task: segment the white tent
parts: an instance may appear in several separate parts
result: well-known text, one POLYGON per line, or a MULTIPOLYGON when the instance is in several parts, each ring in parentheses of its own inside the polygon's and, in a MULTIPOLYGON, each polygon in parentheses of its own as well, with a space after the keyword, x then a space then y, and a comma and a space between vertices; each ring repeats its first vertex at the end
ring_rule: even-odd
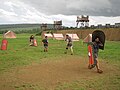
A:
POLYGON ((55 34, 54 32, 53 37, 57 40, 64 40, 64 38, 63 34, 55 34))
POLYGON ((83 39, 83 43, 93 42, 92 41, 92 34, 88 34, 90 35, 86 35, 88 36, 83 39))
POLYGON ((65 34, 68 35, 72 38, 73 41, 79 41, 79 38, 77 34, 65 34))
POLYGON ((3 36, 5 38, 16 38, 16 34, 12 31, 10 31, 6 32, 3 36))
POLYGON ((46 34, 45 32, 44 36, 47 36, 49 38, 53 38, 53 35, 50 33, 46 34))

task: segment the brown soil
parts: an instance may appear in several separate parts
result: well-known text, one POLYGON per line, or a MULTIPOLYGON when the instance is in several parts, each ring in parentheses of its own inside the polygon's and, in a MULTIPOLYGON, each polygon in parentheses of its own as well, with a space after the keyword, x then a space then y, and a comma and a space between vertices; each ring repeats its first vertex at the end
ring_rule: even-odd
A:
MULTIPOLYGON (((9 71, 4 73, 5 74, 0 75, 0 90, 22 90, 19 88, 27 88, 23 90, 35 90, 32 88, 38 87, 34 85, 37 85, 48 88, 46 89, 49 90, 54 90, 55 87, 61 83, 67 82, 71 82, 76 80, 85 79, 87 80, 100 77, 104 77, 103 76, 112 74, 114 71, 114 74, 117 73, 117 68, 114 68, 109 65, 109 63, 103 62, 99 62, 101 63, 101 67, 104 72, 101 74, 96 73, 96 69, 89 70, 87 67, 88 61, 87 59, 84 59, 80 57, 70 56, 70 57, 58 60, 54 61, 42 62, 42 64, 34 64, 27 66, 22 67, 18 67, 9 71)), ((39 90, 38 88, 37 90, 39 90)))

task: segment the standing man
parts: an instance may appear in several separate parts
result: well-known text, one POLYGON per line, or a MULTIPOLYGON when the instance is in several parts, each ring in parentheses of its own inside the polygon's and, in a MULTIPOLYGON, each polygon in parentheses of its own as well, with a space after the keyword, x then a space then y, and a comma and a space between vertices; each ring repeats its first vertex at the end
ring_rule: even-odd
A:
POLYGON ((87 67, 90 69, 91 69, 95 67, 95 65, 98 73, 102 73, 103 71, 101 69, 100 70, 98 57, 99 47, 104 45, 100 42, 99 38, 96 38, 94 42, 92 43, 93 49, 93 55, 94 61, 94 65, 90 66, 87 67))
POLYGON ((46 35, 45 37, 42 41, 42 42, 44 46, 44 52, 48 52, 48 40, 46 35))
POLYGON ((70 47, 71 55, 73 55, 73 50, 72 46, 73 48, 72 41, 72 40, 70 36, 68 35, 66 35, 66 37, 65 41, 67 41, 66 52, 65 53, 66 55, 68 50, 70 47))

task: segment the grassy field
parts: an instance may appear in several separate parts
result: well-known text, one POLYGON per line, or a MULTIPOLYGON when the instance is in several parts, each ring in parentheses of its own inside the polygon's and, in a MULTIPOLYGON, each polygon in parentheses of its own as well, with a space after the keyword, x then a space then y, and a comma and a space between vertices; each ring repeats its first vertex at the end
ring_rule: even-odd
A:
MULTIPOLYGON (((64 54, 66 43, 65 41, 58 41, 53 39, 49 39, 49 50, 47 53, 43 52, 43 47, 41 41, 42 40, 40 36, 36 36, 37 42, 38 42, 38 46, 37 47, 33 47, 29 46, 29 38, 30 34, 18 34, 16 39, 7 39, 8 41, 8 49, 5 51, 1 51, 0 49, 0 81, 3 74, 4 73, 8 73, 9 75, 9 71, 13 70, 19 67, 22 67, 29 66, 35 63, 36 64, 40 64, 40 65, 44 62, 60 62, 62 58, 63 59, 74 58, 72 59, 78 58, 87 59, 87 45, 82 43, 82 40, 73 43, 74 47, 74 54, 72 57, 69 52, 69 54, 64 54)), ((99 58, 101 62, 109 64, 107 68, 110 67, 110 69, 115 67, 115 74, 113 69, 112 73, 111 71, 110 71, 112 74, 109 73, 104 75, 104 72, 102 76, 95 77, 97 76, 97 73, 94 78, 90 79, 92 78, 84 79, 88 77, 81 78, 77 80, 73 80, 66 82, 68 81, 62 82, 62 81, 53 88, 47 88, 38 84, 32 83, 23 83, 16 86, 12 85, 8 86, 14 88, 14 90, 114 90, 120 90, 120 56, 119 58, 120 52, 120 41, 117 42, 113 41, 106 41, 105 45, 105 49, 104 51, 100 50, 99 53, 99 58), (117 69, 118 71, 118 72, 116 71, 117 69)), ((1 90, 8 90, 4 88, 5 83, 2 87, 2 85, 0 85, 3 89, 1 90)), ((0 41, 2 41, 2 35, 0 35, 0 41)), ((108 71, 109 72, 109 68, 108 71)))

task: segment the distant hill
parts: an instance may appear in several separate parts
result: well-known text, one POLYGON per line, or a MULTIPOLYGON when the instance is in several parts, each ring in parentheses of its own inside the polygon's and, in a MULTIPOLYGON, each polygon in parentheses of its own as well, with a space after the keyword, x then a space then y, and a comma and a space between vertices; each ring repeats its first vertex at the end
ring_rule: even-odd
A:
MULTIPOLYGON (((41 28, 41 24, 2 24, 4 25, 0 25, 0 30, 3 30, 17 28, 22 28, 20 29, 25 28, 41 28)), ((47 27, 47 29, 53 29, 53 24, 48 24, 47 27)))
MULTIPOLYGON (((42 31, 41 28, 41 24, 2 24, 4 25, 0 25, 0 34, 2 34, 10 30, 15 32, 16 33, 38 33, 42 31)), ((53 29, 54 27, 54 25, 52 24, 48 24, 47 27, 47 29, 53 29)))

